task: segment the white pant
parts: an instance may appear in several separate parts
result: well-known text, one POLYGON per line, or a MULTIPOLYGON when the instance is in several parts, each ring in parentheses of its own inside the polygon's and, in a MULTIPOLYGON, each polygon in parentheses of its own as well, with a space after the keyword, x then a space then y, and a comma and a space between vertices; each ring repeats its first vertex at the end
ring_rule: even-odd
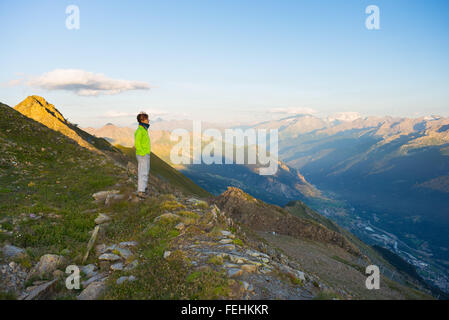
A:
POLYGON ((145 192, 145 191, 147 187, 150 168, 150 154, 148 154, 144 156, 137 155, 138 167, 138 192, 145 192))

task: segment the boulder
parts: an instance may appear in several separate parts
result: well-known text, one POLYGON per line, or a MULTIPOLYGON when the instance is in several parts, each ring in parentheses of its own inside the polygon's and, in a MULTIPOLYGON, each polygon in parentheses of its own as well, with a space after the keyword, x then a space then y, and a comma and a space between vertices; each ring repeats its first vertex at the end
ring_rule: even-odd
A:
POLYGON ((121 259, 121 257, 115 254, 107 253, 103 253, 105 254, 100 255, 99 259, 101 260, 108 261, 116 261, 121 259))
POLYGON ((77 298, 77 300, 95 300, 99 298, 104 291, 105 291, 106 285, 103 281, 96 281, 98 282, 93 282, 88 285, 81 293, 77 298))
POLYGON ((132 270, 138 266, 138 262, 139 261, 135 260, 133 261, 123 269, 126 271, 128 271, 132 270))
POLYGON ((132 252, 129 250, 125 248, 116 247, 113 251, 114 253, 118 253, 122 258, 127 259, 132 256, 132 252))
POLYGON ((24 299, 25 300, 32 300, 45 299, 51 292, 55 286, 58 279, 55 279, 49 282, 46 282, 35 287, 24 299))
POLYGON ((117 201, 123 200, 125 199, 125 195, 121 194, 110 194, 106 197, 105 204, 107 206, 108 206, 114 202, 117 201))
POLYGON ((1 250, 3 254, 6 259, 14 259, 22 257, 24 257, 26 254, 24 249, 11 245, 5 245, 1 250))
POLYGON ((46 254, 41 257, 39 262, 38 263, 33 269, 30 274, 29 277, 36 275, 41 276, 48 274, 50 274, 57 269, 63 267, 66 262, 65 258, 62 256, 51 254, 46 254))
POLYGON ((241 269, 245 272, 249 273, 253 273, 257 271, 257 266, 252 264, 245 264, 241 266, 241 269))
POLYGON ((96 200, 94 201, 102 202, 100 201, 105 201, 109 194, 110 195, 115 195, 119 194, 119 191, 117 190, 111 190, 109 191, 101 191, 94 194, 91 196, 96 200))
POLYGON ((0 265, 0 292, 14 292, 18 293, 22 289, 27 277, 27 273, 25 269, 24 269, 18 264, 14 262, 10 262, 9 264, 0 265))
POLYGON ((131 282, 136 280, 136 278, 135 277, 131 275, 132 276, 123 276, 118 279, 117 279, 116 283, 120 285, 121 284, 125 282, 125 281, 129 281, 131 282))
POLYGON ((125 265, 121 262, 117 262, 119 263, 112 264, 111 267, 110 267, 112 271, 119 271, 123 270, 124 266, 125 265))
POLYGON ((243 270, 236 268, 231 268, 226 272, 228 272, 228 276, 232 278, 235 277, 241 276, 243 274, 243 270))
POLYGON ((120 242, 119 245, 121 247, 134 247, 138 245, 139 244, 135 241, 128 241, 124 242, 120 242))
POLYGON ((89 278, 94 276, 98 273, 96 271, 97 267, 93 264, 91 264, 81 267, 81 271, 89 278))
POLYGON ((85 287, 94 282, 98 282, 103 281, 106 279, 108 274, 105 272, 103 273, 97 274, 93 276, 87 280, 82 282, 83 287, 85 287))
POLYGON ((95 220, 95 222, 97 225, 105 223, 110 221, 111 219, 110 217, 105 214, 101 213, 100 213, 98 217, 95 220))

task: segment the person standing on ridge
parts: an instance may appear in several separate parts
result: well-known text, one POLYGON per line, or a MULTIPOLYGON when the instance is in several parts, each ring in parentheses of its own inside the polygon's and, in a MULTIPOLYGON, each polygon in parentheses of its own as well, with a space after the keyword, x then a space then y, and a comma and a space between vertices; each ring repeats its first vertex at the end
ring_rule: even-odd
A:
POLYGON ((138 185, 137 196, 142 199, 147 197, 148 193, 148 180, 150 168, 150 162, 151 144, 149 135, 148 131, 149 127, 149 118, 148 114, 142 112, 137 115, 137 120, 139 124, 138 128, 135 132, 135 143, 136 155, 138 163, 138 185))

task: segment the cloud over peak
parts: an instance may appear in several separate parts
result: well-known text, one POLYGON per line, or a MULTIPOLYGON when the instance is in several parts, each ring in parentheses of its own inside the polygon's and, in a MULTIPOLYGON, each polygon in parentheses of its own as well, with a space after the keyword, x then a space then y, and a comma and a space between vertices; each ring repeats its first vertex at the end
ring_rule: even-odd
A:
POLYGON ((125 91, 136 90, 150 90, 150 85, 145 82, 116 79, 109 78, 102 74, 89 72, 84 70, 76 69, 58 69, 45 73, 38 77, 31 79, 26 83, 31 86, 49 90, 62 90, 71 91, 78 95, 83 96, 111 95, 120 93, 125 91))
POLYGON ((269 110, 268 112, 274 114, 286 114, 290 115, 295 114, 316 114, 318 111, 314 109, 305 107, 291 107, 287 108, 274 108, 269 110))

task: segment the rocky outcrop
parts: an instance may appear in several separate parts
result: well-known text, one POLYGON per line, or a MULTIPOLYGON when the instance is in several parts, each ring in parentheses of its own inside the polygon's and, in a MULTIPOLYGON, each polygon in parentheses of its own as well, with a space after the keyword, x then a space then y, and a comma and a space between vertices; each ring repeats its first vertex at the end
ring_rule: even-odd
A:
POLYGON ((11 245, 6 245, 1 249, 0 249, 6 259, 12 260, 15 259, 25 256, 26 254, 24 249, 11 245))
POLYGON ((96 151, 96 148, 82 138, 72 127, 72 126, 53 105, 49 103, 43 98, 39 96, 34 95, 28 97, 23 101, 13 108, 26 116, 35 120, 56 131, 60 132, 75 141, 81 146, 91 150, 96 151))
POLYGON ((242 223, 257 231, 267 231, 320 242, 332 244, 340 247, 355 255, 360 255, 359 250, 354 246, 341 234, 330 230, 321 224, 299 218, 279 207, 267 204, 252 197, 237 188, 229 187, 228 190, 218 197, 215 202, 219 208, 227 212, 231 218, 237 222, 242 223))
POLYGON ((97 281, 89 284, 81 293, 77 298, 77 300, 93 300, 98 299, 105 290, 106 288, 106 284, 102 281, 97 281))
POLYGON ((32 270, 29 275, 28 278, 30 278, 34 276, 38 276, 40 277, 51 274, 51 273, 59 268, 63 267, 66 263, 66 259, 63 257, 58 255, 52 254, 46 254, 42 256, 37 264, 32 270))

